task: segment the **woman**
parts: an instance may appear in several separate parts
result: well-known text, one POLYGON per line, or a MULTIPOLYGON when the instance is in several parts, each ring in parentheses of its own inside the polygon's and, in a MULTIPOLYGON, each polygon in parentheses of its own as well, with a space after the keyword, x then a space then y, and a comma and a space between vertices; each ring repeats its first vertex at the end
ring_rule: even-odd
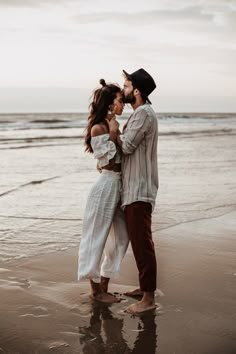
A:
POLYGON ((79 259, 78 280, 86 278, 90 280, 91 290, 91 297, 96 300, 103 302, 110 303, 119 301, 115 297, 107 293, 109 279, 116 276, 119 272, 120 265, 128 246, 128 237, 123 212, 120 208, 121 174, 121 152, 116 145, 117 130, 109 130, 109 119, 114 119, 114 114, 121 115, 124 107, 123 98, 121 90, 117 85, 111 84, 106 84, 102 78, 99 83, 103 86, 95 91, 90 108, 90 113, 87 126, 85 139, 86 151, 94 154, 94 156, 98 161, 97 165, 101 170, 101 174, 90 192, 86 205, 83 223, 82 236, 79 252, 79 259), (103 250, 106 255, 102 263, 103 250))

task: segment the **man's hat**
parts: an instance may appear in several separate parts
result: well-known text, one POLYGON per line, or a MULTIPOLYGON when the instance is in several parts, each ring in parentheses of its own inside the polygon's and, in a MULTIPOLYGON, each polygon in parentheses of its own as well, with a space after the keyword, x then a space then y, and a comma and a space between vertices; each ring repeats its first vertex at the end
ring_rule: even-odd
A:
POLYGON ((154 90, 156 87, 154 80, 149 73, 142 68, 141 68, 131 74, 128 74, 124 69, 123 71, 128 80, 132 82, 135 87, 136 88, 140 91, 149 103, 151 104, 151 102, 148 97, 154 90))

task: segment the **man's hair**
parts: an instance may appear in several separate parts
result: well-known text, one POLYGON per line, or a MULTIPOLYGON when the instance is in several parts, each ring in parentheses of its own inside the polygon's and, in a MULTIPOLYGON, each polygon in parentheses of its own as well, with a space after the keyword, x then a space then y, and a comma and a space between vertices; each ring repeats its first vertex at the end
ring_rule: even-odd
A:
POLYGON ((146 104, 147 99, 145 95, 140 91, 141 90, 137 88, 131 79, 128 77, 127 76, 124 72, 123 74, 123 77, 132 83, 133 89, 133 90, 138 89, 139 91, 142 99, 146 104))

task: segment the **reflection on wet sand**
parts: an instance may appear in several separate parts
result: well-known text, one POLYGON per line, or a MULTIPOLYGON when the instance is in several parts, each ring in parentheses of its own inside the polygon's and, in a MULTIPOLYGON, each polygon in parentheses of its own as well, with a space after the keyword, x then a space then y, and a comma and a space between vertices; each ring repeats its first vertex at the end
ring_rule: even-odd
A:
MULTIPOLYGON (((157 326, 155 322, 156 315, 155 310, 136 317, 138 321, 137 330, 137 336, 132 348, 130 344, 125 339, 123 335, 125 318, 116 318, 112 312, 107 306, 97 303, 92 303, 91 316, 89 326, 85 327, 79 327, 79 331, 81 335, 80 341, 82 348, 84 354, 105 353, 111 353, 118 354, 122 353, 126 354, 141 354, 145 353, 152 354, 156 354, 157 342, 157 334, 156 332, 157 326)), ((126 316, 130 316, 127 313, 126 316)))

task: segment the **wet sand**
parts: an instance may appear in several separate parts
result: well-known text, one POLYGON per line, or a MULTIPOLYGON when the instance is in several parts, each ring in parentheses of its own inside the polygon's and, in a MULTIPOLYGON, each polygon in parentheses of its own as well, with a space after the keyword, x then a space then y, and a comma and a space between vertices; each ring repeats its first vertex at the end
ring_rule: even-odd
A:
POLYGON ((81 353, 92 354, 96 353, 199 354, 232 354, 236 352, 236 330, 235 291, 236 271, 235 267, 236 197, 235 130, 220 129, 217 134, 210 129, 203 128, 193 134, 188 127, 176 125, 175 133, 160 134, 159 151, 160 188, 157 200, 157 206, 153 215, 153 236, 157 253, 158 271, 158 290, 156 296, 157 310, 138 316, 131 316, 123 312, 124 308, 137 300, 123 296, 122 292, 137 286, 137 271, 130 248, 123 262, 120 277, 111 283, 110 290, 121 297, 121 302, 108 307, 91 301, 87 282, 76 282, 78 249, 84 205, 90 187, 96 176, 93 158, 85 158, 81 144, 74 138, 69 138, 63 146, 60 140, 45 142, 39 140, 3 142, 0 149, 4 150, 1 167, 8 178, 1 177, 0 215, 1 227, 0 296, 0 353, 81 353))
POLYGON ((236 349, 235 334, 235 251, 232 247, 232 242, 235 235, 235 223, 236 211, 218 217, 186 223, 155 233, 156 247, 158 262, 158 289, 156 298, 157 310, 135 317, 123 313, 123 308, 136 301, 120 294, 137 285, 137 273, 130 249, 123 263, 120 278, 111 284, 110 291, 119 293, 122 300, 119 304, 114 304, 109 307, 92 302, 89 297, 89 288, 86 282, 76 283, 77 255, 77 248, 62 252, 57 252, 42 256, 0 264, 0 273, 1 277, 0 290, 1 301, 0 342, 3 353, 129 353, 160 353, 164 354, 181 353, 234 354, 236 349))

